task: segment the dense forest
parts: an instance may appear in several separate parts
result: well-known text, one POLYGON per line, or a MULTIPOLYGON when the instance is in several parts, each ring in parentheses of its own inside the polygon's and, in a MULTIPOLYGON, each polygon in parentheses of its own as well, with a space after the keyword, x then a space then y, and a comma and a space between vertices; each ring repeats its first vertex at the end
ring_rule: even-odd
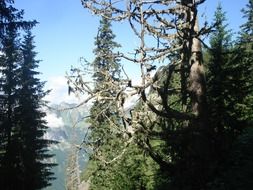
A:
MULTIPOLYGON (((229 21, 221 4, 218 4, 212 20, 200 23, 199 6, 205 4, 207 0, 131 0, 127 1, 113 0, 80 0, 85 12, 89 11, 100 18, 100 21, 94 44, 95 48, 93 62, 83 58, 83 63, 78 67, 72 67, 67 75, 69 92, 81 97, 82 101, 71 109, 79 108, 88 103, 92 103, 88 116, 82 117, 89 125, 88 130, 83 132, 82 144, 72 145, 69 156, 66 186, 67 190, 186 190, 251 190, 253 186, 253 33, 253 0, 249 0, 242 11, 245 22, 241 24, 239 33, 235 33, 229 29, 229 21), (123 45, 117 42, 113 27, 115 22, 128 22, 129 32, 133 32, 138 43, 131 53, 125 53, 123 45), (90 159, 82 172, 78 172, 78 152, 82 152, 90 159), (136 64, 139 68, 138 81, 133 80, 124 68, 136 64)), ((44 118, 46 114, 42 109, 47 103, 43 99, 49 92, 43 89, 44 83, 37 78, 39 61, 37 60, 32 29, 37 23, 36 21, 24 21, 23 16, 24 12, 14 8, 12 0, 0 1, 0 146, 0 188, 8 190, 25 189, 40 189, 49 186, 54 178, 51 168, 57 164, 50 161, 53 156, 47 149, 56 141, 44 137, 48 127, 44 118)))

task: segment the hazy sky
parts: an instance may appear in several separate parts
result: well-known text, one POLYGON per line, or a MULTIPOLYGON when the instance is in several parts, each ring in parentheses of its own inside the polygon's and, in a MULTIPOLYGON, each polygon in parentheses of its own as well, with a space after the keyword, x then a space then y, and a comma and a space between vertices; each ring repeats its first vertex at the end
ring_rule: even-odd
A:
MULTIPOLYGON (((94 38, 97 33, 99 18, 93 15, 82 7, 80 0, 16 0, 15 3, 16 8, 25 10, 25 19, 36 19, 39 23, 33 30, 35 36, 36 50, 39 53, 37 58, 43 60, 40 64, 39 71, 42 72, 41 79, 47 81, 47 88, 55 88, 48 100, 56 102, 64 101, 69 101, 73 98, 67 96, 66 80, 64 80, 65 73, 70 69, 71 65, 78 66, 80 57, 85 57, 92 62, 93 57, 92 52, 94 48, 94 38)), ((227 16, 230 28, 237 32, 242 22, 242 15, 240 11, 245 6, 248 1, 246 0, 220 0, 224 10, 227 12, 227 16)), ((117 36, 117 40, 123 47, 130 48, 137 45, 133 38, 131 33, 128 29, 128 25, 123 23, 118 23, 113 25, 113 31, 117 36)), ((217 0, 207 0, 200 8, 199 13, 204 13, 204 17, 209 21, 213 19, 213 14, 219 1, 217 0)))

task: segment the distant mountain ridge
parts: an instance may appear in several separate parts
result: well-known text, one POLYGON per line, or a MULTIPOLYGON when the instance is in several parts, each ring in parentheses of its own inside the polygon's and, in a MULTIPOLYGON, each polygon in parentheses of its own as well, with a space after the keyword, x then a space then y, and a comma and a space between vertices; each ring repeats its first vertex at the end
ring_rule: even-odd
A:
MULTIPOLYGON (((59 165, 55 167, 51 171, 55 173, 56 180, 52 181, 52 186, 45 188, 45 190, 61 190, 65 189, 66 180, 66 170, 71 144, 75 144, 79 145, 82 141, 88 127, 88 123, 86 123, 85 118, 88 116, 90 107, 88 106, 80 106, 80 107, 75 104, 71 104, 65 102, 58 104, 54 104, 49 107, 53 108, 47 111, 47 119, 49 128, 46 135, 46 138, 58 141, 59 143, 50 147, 50 152, 56 155, 53 161, 59 165)), ((79 164, 82 168, 87 161, 86 157, 82 156, 79 160, 80 164, 79 164)))

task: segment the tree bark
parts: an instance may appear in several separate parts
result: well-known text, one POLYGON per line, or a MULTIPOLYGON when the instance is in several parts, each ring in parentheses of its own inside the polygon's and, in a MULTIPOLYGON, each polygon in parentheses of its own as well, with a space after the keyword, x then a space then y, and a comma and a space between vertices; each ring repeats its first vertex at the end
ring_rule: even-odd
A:
POLYGON ((188 90, 190 93, 191 100, 192 106, 192 112, 197 118, 199 127, 203 127, 207 125, 207 112, 206 91, 206 86, 205 73, 203 63, 203 61, 201 43, 199 39, 198 38, 198 34, 199 30, 198 23, 197 14, 196 10, 192 9, 191 14, 193 26, 193 29, 191 30, 192 42, 190 42, 189 41, 191 54, 189 62, 190 62, 190 69, 189 78, 188 82, 189 82, 188 90))

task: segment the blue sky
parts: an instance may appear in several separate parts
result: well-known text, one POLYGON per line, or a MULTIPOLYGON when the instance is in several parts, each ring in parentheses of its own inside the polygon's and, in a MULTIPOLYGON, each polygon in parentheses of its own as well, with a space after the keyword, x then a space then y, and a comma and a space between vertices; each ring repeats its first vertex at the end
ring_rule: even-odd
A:
MULTIPOLYGON (((47 81, 47 88, 55 88, 51 95, 50 100, 57 102, 64 100, 66 101, 70 101, 72 97, 67 97, 67 87, 64 77, 72 65, 77 66, 80 64, 80 57, 86 57, 90 62, 93 58, 92 50, 94 49, 94 38, 97 33, 99 18, 93 15, 82 7, 80 0, 15 0, 15 6, 16 8, 25 10, 25 19, 36 20, 40 23, 34 28, 33 32, 35 36, 36 50, 39 53, 37 58, 43 60, 40 64, 39 71, 42 72, 41 79, 47 81)), ((238 31, 242 22, 242 15, 240 11, 246 4, 248 0, 220 0, 224 10, 226 11, 229 24, 229 27, 234 31, 238 31)), ((117 36, 117 41, 124 47, 129 49, 135 45, 137 45, 132 36, 127 24, 122 23, 118 23, 113 25, 114 32, 117 36)), ((208 21, 213 18, 213 14, 218 3, 218 0, 207 0, 200 8, 200 13, 204 13, 208 21)))

